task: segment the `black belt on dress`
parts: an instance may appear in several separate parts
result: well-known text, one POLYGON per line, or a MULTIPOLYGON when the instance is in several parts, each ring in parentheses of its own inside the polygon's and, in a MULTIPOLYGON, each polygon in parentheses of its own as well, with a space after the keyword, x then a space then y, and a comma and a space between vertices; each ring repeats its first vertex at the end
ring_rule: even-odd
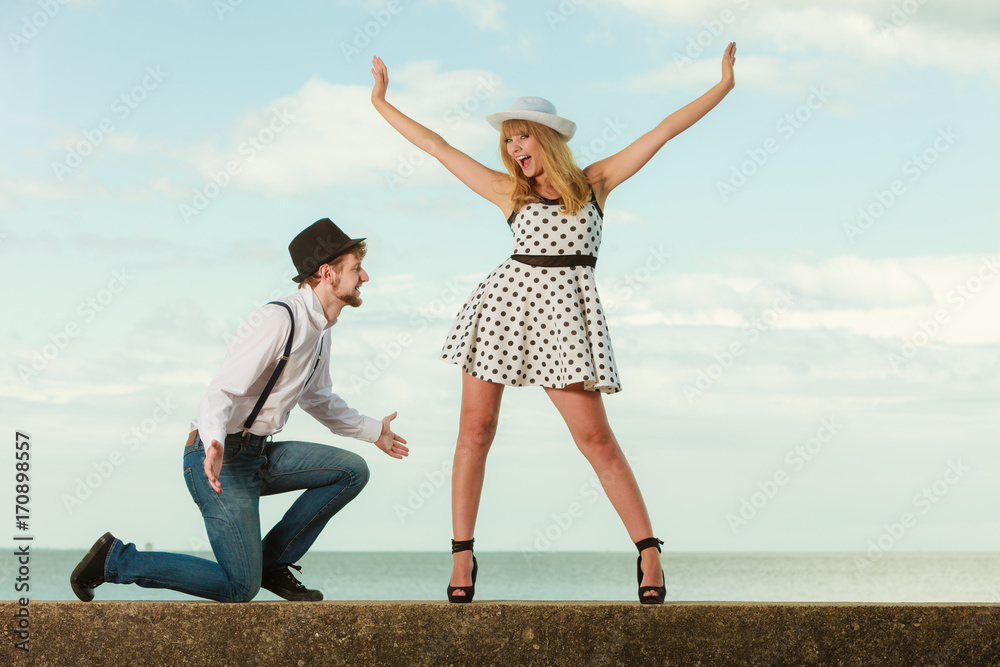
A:
POLYGON ((597 256, 588 255, 533 255, 513 254, 510 259, 529 265, 545 267, 570 267, 583 266, 596 267, 597 256))

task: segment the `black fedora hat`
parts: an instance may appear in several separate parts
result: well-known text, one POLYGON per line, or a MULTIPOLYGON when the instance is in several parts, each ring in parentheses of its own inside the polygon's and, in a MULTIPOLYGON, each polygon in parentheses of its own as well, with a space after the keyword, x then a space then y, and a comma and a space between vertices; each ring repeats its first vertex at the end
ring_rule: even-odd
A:
POLYGON ((365 238, 352 239, 327 217, 317 221, 298 234, 289 245, 289 253, 298 274, 292 281, 299 283, 315 273, 321 265, 331 262, 346 251, 365 240, 365 238))

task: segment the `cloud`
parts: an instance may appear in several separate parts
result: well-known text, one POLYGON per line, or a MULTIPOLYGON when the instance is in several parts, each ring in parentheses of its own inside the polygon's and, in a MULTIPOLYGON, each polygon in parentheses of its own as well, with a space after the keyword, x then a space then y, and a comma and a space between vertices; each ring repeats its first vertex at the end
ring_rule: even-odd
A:
POLYGON ((39 387, 32 386, 26 387, 18 383, 6 383, 0 384, 0 396, 4 397, 9 400, 17 399, 30 403, 38 403, 50 405, 65 405, 82 398, 95 397, 115 397, 135 393, 141 389, 141 385, 129 384, 95 383, 50 381, 39 387))
MULTIPOLYGON (((617 315, 635 326, 659 326, 720 327, 737 333, 771 308, 781 293, 789 294, 792 304, 774 324, 772 328, 815 332, 838 331, 879 341, 911 339, 923 325, 937 329, 932 338, 936 345, 980 345, 1000 343, 1000 264, 996 255, 986 254, 979 256, 943 256, 873 260, 847 255, 821 260, 814 258, 778 258, 750 255, 726 258, 726 269, 717 273, 657 275, 646 284, 628 292, 613 289, 601 293, 617 315), (937 326, 926 324, 936 318, 944 321, 937 326)), ((605 277, 605 283, 616 284, 613 278, 605 277)))
MULTIPOLYGON (((144 162, 157 165, 157 175, 124 188, 113 188, 96 173, 73 173, 61 182, 47 175, 9 177, 0 182, 0 210, 16 210, 24 197, 54 200, 108 199, 134 201, 191 201, 192 193, 221 185, 274 195, 297 195, 340 185, 384 185, 393 190, 418 185, 454 183, 454 178, 432 158, 406 141, 381 118, 371 105, 369 86, 333 84, 314 77, 302 89, 233 120, 231 125, 202 142, 186 145, 131 133, 109 134, 104 150, 104 161, 126 156, 129 166, 144 162), (165 163, 170 173, 163 173, 165 163)), ((501 79, 485 69, 440 72, 435 62, 414 62, 391 71, 389 100, 405 113, 440 134, 447 141, 469 153, 495 152, 497 134, 481 118, 494 97, 508 94, 501 79)), ((54 146, 63 146, 80 133, 72 127, 64 129, 65 140, 51 140, 54 146)))
POLYGON ((502 29, 505 25, 500 16, 505 7, 503 3, 498 0, 429 0, 430 4, 440 4, 444 2, 451 5, 468 21, 478 29, 483 30, 487 28, 502 29))
MULTIPOLYGON (((381 118, 371 105, 369 87, 334 84, 313 78, 297 93, 236 120, 221 148, 214 141, 182 151, 208 182, 233 164, 239 167, 231 182, 237 187, 279 195, 294 195, 338 185, 383 184, 392 188, 431 183, 451 183, 454 179, 430 157, 404 140, 381 118)), ((491 72, 479 70, 439 72, 435 63, 417 62, 390 71, 389 100, 408 115, 442 135, 448 141, 466 151, 487 150, 496 142, 496 133, 481 120, 482 107, 492 96, 503 92, 503 82, 491 72)))
POLYGON ((66 182, 61 184, 54 178, 27 176, 22 176, 5 180, 0 187, 0 196, 12 202, 24 197, 54 200, 73 200, 95 198, 110 198, 112 195, 104 184, 81 178, 66 182))
POLYGON ((195 371, 188 370, 180 371, 174 371, 162 373, 153 373, 139 376, 137 380, 145 385, 154 385, 160 387, 187 387, 191 386, 202 389, 210 383, 215 375, 210 371, 202 369, 195 371))
POLYGON ((125 187, 111 187, 99 178, 84 174, 77 174, 61 183, 54 178, 46 176, 19 176, 0 181, 0 211, 11 211, 20 209, 24 198, 60 201, 105 200, 135 202, 146 202, 187 198, 191 191, 167 176, 159 176, 148 178, 145 182, 125 187))
MULTIPOLYGON (((802 104, 818 93, 823 112, 831 112, 843 116, 854 116, 854 106, 840 100, 844 92, 855 88, 857 78, 856 65, 844 62, 832 62, 816 58, 793 60, 772 56, 738 56, 736 74, 737 87, 748 87, 770 91, 795 99, 802 104)), ((630 76, 625 83, 626 89, 637 94, 647 94, 653 90, 672 92, 680 88, 703 90, 717 83, 720 77, 720 59, 676 60, 666 63, 654 70, 630 76)))
POLYGON ((896 259, 874 260, 864 259, 854 255, 843 255, 824 260, 813 258, 798 258, 778 263, 764 256, 746 256, 733 259, 732 269, 751 275, 775 285, 786 285, 789 290, 809 301, 809 308, 819 310, 824 308, 925 307, 934 303, 934 293, 924 278, 909 265, 909 261, 896 259))
POLYGON ((617 208, 609 208, 604 211, 605 214, 604 219, 604 225, 610 224, 615 225, 619 224, 634 225, 645 228, 649 226, 649 222, 645 216, 630 210, 617 208))
POLYGON ((800 11, 831 14, 862 15, 873 21, 886 22, 892 25, 903 18, 906 24, 915 23, 932 26, 939 30, 960 30, 974 32, 1000 32, 1000 6, 991 0, 958 0, 944 4, 918 0, 873 5, 869 0, 814 0, 807 5, 799 0, 713 0, 709 2, 692 3, 681 0, 605 0, 605 4, 618 7, 665 24, 683 23, 700 25, 718 19, 724 11, 731 12, 738 22, 743 16, 768 16, 776 13, 800 11), (897 9, 902 11, 903 16, 895 15, 897 9))
MULTIPOLYGON (((785 65, 795 75, 816 74, 817 63, 823 63, 823 70, 833 66, 836 76, 841 77, 845 68, 853 69, 856 78, 873 67, 883 69, 899 64, 915 67, 934 67, 973 76, 985 73, 1000 86, 1000 8, 997 4, 971 0, 949 4, 946 11, 933 7, 934 3, 897 3, 887 7, 858 1, 811 3, 807 6, 787 0, 766 3, 738 0, 707 5, 653 0, 618 0, 614 4, 628 11, 664 24, 691 26, 676 39, 679 47, 673 66, 677 69, 677 58, 706 59, 713 63, 713 71, 717 72, 717 58, 707 56, 721 51, 728 41, 736 40, 742 44, 755 39, 774 44, 780 53, 801 56, 807 64, 785 65), (816 59, 817 50, 825 55, 816 59)), ((771 70, 763 75, 754 69, 768 66, 764 61, 750 67, 751 61, 737 55, 737 80, 741 83, 773 89, 776 81, 771 70)))

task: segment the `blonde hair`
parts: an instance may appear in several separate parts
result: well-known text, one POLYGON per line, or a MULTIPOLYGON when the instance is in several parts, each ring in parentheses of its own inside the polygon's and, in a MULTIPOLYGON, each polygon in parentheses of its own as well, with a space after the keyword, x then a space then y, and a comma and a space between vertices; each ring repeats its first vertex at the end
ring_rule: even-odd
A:
MULTIPOLYGON (((359 261, 363 260, 367 252, 367 246, 365 241, 362 241, 328 263, 336 273, 339 273, 340 268, 347 256, 354 255, 359 261)), ((319 270, 317 269, 316 273, 302 280, 299 284, 299 290, 307 286, 314 288, 320 283, 321 279, 319 275, 319 270)), ((339 275, 335 279, 334 288, 339 284, 339 275)))
POLYGON ((553 129, 541 124, 521 119, 504 120, 500 138, 500 157, 514 184, 511 200, 515 212, 530 203, 539 201, 540 197, 533 189, 534 179, 526 177, 520 167, 507 151, 506 140, 512 136, 523 135, 534 137, 541 150, 542 169, 561 198, 563 213, 574 214, 584 207, 591 197, 591 188, 588 177, 577 164, 566 140, 553 129))

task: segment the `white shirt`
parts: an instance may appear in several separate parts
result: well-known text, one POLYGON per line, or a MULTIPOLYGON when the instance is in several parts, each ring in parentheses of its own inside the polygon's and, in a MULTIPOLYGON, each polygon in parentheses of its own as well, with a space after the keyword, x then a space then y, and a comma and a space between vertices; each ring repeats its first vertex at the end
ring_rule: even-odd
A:
MULTIPOLYGON (((296 403, 337 435, 375 442, 381 434, 382 423, 351 408, 338 396, 333 394, 329 371, 330 357, 330 329, 335 322, 328 322, 318 298, 308 285, 282 301, 290 306, 295 318, 295 331, 289 360, 249 432, 257 435, 269 435, 279 432, 287 421, 290 412, 296 403)), ((192 421, 191 430, 197 429, 206 448, 214 440, 224 444, 226 433, 242 432, 245 422, 260 396, 285 348, 291 324, 288 313, 282 306, 267 304, 255 310, 241 326, 219 370, 210 384, 199 406, 197 419, 192 421)))

